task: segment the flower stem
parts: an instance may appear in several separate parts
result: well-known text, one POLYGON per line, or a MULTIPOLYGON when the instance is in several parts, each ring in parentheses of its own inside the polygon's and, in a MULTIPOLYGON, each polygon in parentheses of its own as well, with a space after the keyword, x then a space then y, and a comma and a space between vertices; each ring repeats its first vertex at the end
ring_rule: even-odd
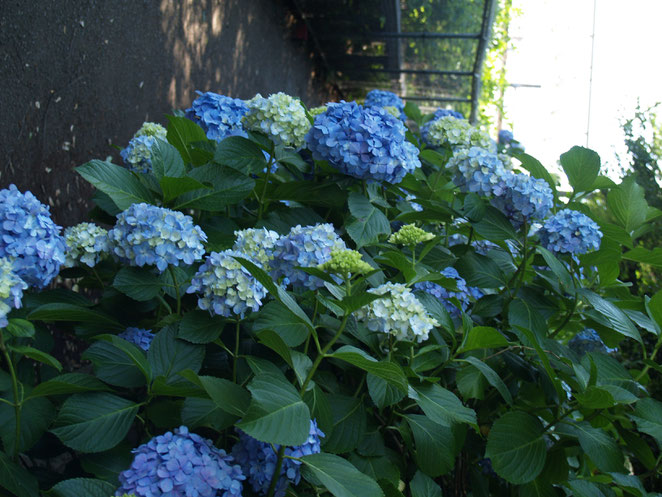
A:
POLYGON ((285 446, 281 446, 277 453, 277 459, 268 492, 267 497, 273 497, 277 483, 280 477, 280 474, 284 457, 285 446))
POLYGON ((7 363, 9 371, 11 377, 14 402, 13 404, 15 412, 15 436, 12 459, 17 460, 19 450, 21 433, 21 419, 22 403, 19 399, 18 388, 18 382, 16 372, 12 361, 4 342, 4 336, 0 330, 0 347, 7 363))
POLYGON ((328 351, 331 347, 338 339, 341 335, 345 328, 350 315, 351 314, 345 314, 338 330, 332 339, 328 342, 317 356, 307 376, 301 386, 300 393, 302 396, 306 391, 307 387, 324 357, 325 357, 328 351))
POLYGON ((270 154, 269 160, 266 169, 266 174, 261 194, 259 200, 257 219, 259 221, 261 221, 264 210, 264 200, 271 173, 271 167, 274 161, 274 148, 272 147, 270 154))
POLYGON ((168 269, 172 278, 174 287, 175 289, 177 302, 176 313, 178 315, 180 315, 181 311, 181 297, 177 279, 172 266, 168 266, 168 269))
POLYGON ((239 353, 240 333, 240 321, 238 318, 236 322, 235 333, 235 345, 234 349, 233 360, 232 379, 234 383, 236 383, 237 375, 237 362, 239 353))

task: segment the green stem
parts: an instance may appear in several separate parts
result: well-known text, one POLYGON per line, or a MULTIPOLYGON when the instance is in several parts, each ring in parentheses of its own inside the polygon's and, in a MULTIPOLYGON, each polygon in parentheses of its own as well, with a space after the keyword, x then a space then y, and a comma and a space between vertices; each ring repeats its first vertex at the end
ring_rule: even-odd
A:
POLYGON ((239 353, 240 333, 240 321, 238 318, 236 322, 235 335, 235 344, 233 358, 232 379, 234 383, 236 383, 237 369, 237 362, 239 353))
POLYGON ((341 335, 344 330, 350 315, 346 314, 343 319, 338 330, 332 339, 328 342, 317 356, 309 372, 302 385, 300 390, 300 394, 303 395, 306 391, 307 387, 324 357, 325 357, 328 351, 331 347, 338 339, 341 335))
MULTIPOLYGON (((658 340, 649 358, 650 361, 653 362, 658 352, 662 346, 662 334, 658 340)), ((638 383, 642 379, 651 368, 652 367, 646 364, 640 373, 635 379, 638 383)))
POLYGON ((259 221, 261 221, 264 210, 264 201, 271 173, 271 167, 274 161, 274 148, 270 152, 270 157, 266 169, 266 174, 261 194, 259 200, 257 219, 259 221))
POLYGON ((168 269, 172 278, 174 287, 175 288, 177 303, 176 310, 176 314, 180 316, 181 310, 181 297, 179 288, 177 280, 172 266, 168 266, 168 269))
POLYGON ((273 497, 277 483, 280 477, 280 473, 284 457, 285 447, 284 445, 279 448, 277 455, 277 459, 267 496, 268 497, 273 497))
POLYGON ((172 309, 170 305, 167 302, 162 295, 158 294, 157 293, 157 298, 162 305, 168 310, 169 314, 172 314, 172 309))
POLYGON ((98 273, 94 267, 90 269, 100 284, 102 289, 105 287, 103 280, 100 277, 98 273))
POLYGON ((557 334, 561 332, 568 323, 574 314, 578 303, 578 298, 576 292, 572 307, 563 322, 550 334, 549 338, 554 338, 557 334))
POLYGON ((19 450, 21 433, 21 421, 22 403, 19 399, 18 386, 18 382, 16 372, 13 363, 5 345, 4 336, 0 330, 0 347, 7 363, 12 382, 12 386, 14 401, 13 405, 15 412, 15 438, 13 450, 13 460, 17 459, 19 450))

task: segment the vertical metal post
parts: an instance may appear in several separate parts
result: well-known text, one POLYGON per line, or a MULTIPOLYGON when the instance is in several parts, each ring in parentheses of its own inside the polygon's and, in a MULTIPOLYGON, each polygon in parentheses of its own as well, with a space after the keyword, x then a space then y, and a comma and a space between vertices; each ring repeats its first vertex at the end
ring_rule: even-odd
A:
POLYGON ((498 0, 485 0, 482 26, 473 71, 471 98, 471 103, 470 122, 475 125, 477 120, 479 100, 482 87, 482 72, 492 31, 492 27, 496 13, 497 5, 498 0))

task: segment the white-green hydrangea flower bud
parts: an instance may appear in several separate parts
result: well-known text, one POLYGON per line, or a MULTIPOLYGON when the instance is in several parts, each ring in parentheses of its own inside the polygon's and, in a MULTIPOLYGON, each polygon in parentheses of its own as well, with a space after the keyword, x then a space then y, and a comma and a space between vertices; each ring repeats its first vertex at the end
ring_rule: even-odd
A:
POLYGON ((331 259, 318 266, 319 269, 345 277, 349 275, 364 274, 370 272, 373 268, 366 262, 362 260, 362 254, 357 251, 349 249, 343 250, 333 250, 331 253, 331 259))
POLYGON ((300 101, 284 93, 280 92, 270 95, 267 99, 258 94, 247 103, 249 110, 241 120, 246 129, 265 133, 277 144, 300 148, 304 145, 306 134, 311 126, 310 122, 307 118, 305 110, 300 101))
POLYGON ((427 232, 422 229, 417 227, 413 224, 409 224, 401 227, 399 231, 391 235, 388 240, 390 243, 408 246, 413 246, 422 242, 428 241, 434 238, 433 234, 427 232))
POLYGON ((144 122, 140 129, 134 134, 134 138, 142 136, 151 136, 162 140, 166 140, 167 132, 166 128, 161 125, 157 123, 149 122, 144 122))

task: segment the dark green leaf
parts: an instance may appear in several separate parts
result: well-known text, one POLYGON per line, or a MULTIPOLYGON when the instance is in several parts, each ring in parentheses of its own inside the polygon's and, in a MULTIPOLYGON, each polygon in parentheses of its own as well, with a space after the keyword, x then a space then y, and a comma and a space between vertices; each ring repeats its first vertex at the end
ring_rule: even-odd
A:
POLYGON ((473 410, 462 405, 461 401, 451 392, 436 384, 418 386, 417 388, 409 387, 409 397, 414 400, 428 417, 433 421, 445 426, 449 426, 453 423, 463 423, 476 424, 476 415, 473 410))
POLYGON ((621 184, 611 190, 607 196, 607 201, 610 211, 614 216, 619 224, 629 233, 640 227, 646 221, 647 203, 644 194, 643 188, 636 183, 634 176, 631 176, 624 179, 621 184))
POLYGON ((366 413, 361 399, 340 395, 330 395, 328 396, 333 422, 333 427, 330 435, 325 438, 322 442, 323 449, 328 452, 339 453, 343 453, 348 452, 356 448, 366 432, 366 413))
POLYGON ((387 235, 391 233, 390 224, 386 216, 379 210, 372 205, 368 199, 359 194, 352 192, 349 196, 348 201, 349 209, 354 219, 345 227, 348 234, 354 241, 358 248, 378 240, 379 235, 387 235))
POLYGON ((391 385, 383 379, 367 373, 367 383, 369 394, 373 401, 378 407, 383 408, 395 404, 404 398, 406 394, 396 387, 391 385))
POLYGON ((187 192, 175 199, 173 208, 177 210, 194 209, 200 209, 212 212, 219 212, 225 210, 226 206, 235 204, 250 195, 255 185, 254 180, 231 168, 225 167, 213 163, 198 167, 191 171, 188 176, 199 182, 208 186, 207 188, 187 192))
POLYGON ((594 409, 604 409, 613 407, 616 403, 610 392, 604 388, 591 385, 584 392, 575 394, 575 396, 578 402, 584 407, 594 409))
POLYGON ((147 358, 152 370, 153 377, 164 376, 168 384, 176 383, 179 379, 177 373, 184 370, 189 369, 197 373, 201 367, 205 351, 204 346, 192 344, 176 338, 176 327, 172 326, 168 326, 156 334, 147 353, 147 358))
POLYGON ((270 302, 261 309, 253 326, 253 330, 257 332, 261 330, 268 329, 272 330, 278 334, 289 347, 296 347, 305 341, 309 334, 309 329, 302 321, 300 317, 295 314, 286 306, 278 302, 270 302))
POLYGON ((582 295, 595 310, 604 316, 612 326, 615 331, 643 343, 638 330, 624 312, 609 301, 586 289, 579 290, 582 295))
POLYGON ((410 488, 412 497, 442 497, 442 492, 440 487, 431 478, 420 471, 417 471, 410 483, 410 488))
POLYGON ((242 172, 246 175, 251 174, 260 174, 266 168, 267 164, 261 148, 249 139, 239 136, 231 136, 224 139, 218 144, 214 157, 214 161, 220 164, 228 166, 242 172))
POLYGON ((219 409, 239 417, 243 416, 249 407, 250 399, 249 393, 242 387, 225 379, 208 376, 200 376, 199 379, 201 385, 219 409))
POLYGON ((603 429, 593 427, 587 422, 577 422, 579 423, 568 424, 564 426, 568 431, 578 437, 580 445, 585 453, 601 471, 608 472, 612 471, 616 472, 623 471, 624 467, 624 459, 623 454, 615 440, 603 429))
POLYGON ((218 318, 210 315, 209 312, 203 311, 195 310, 189 312, 184 315, 179 325, 178 337, 189 342, 196 344, 202 344, 211 343, 219 337, 223 328, 223 322, 218 318))
POLYGON ((349 345, 345 345, 334 352, 331 356, 349 363, 386 381, 406 394, 408 386, 407 380, 401 368, 395 362, 379 361, 368 355, 365 351, 349 345))
POLYGON ((99 335, 95 338, 109 343, 116 348, 122 351, 141 372, 148 382, 152 377, 152 371, 150 365, 145 357, 145 355, 141 349, 132 343, 117 336, 105 334, 103 335, 99 335))
MULTIPOLYGON (((140 386, 145 384, 147 377, 136 365, 137 356, 131 357, 122 349, 109 342, 98 342, 93 344, 83 353, 82 358, 89 360, 93 363, 96 376, 103 381, 112 385, 130 388, 140 386)), ((143 354, 143 361, 146 361, 143 354)), ((123 340, 117 337, 117 340, 123 340)))
POLYGON ((662 402, 651 398, 643 398, 637 402, 634 413, 631 417, 637 424, 638 430, 655 438, 658 442, 662 443, 662 402))
POLYGON ((158 277, 151 270, 146 268, 130 267, 127 266, 120 269, 115 278, 112 286, 129 297, 137 301, 147 301, 156 297, 161 292, 161 282, 158 277))
POLYGON ((489 366, 475 357, 468 355, 464 361, 468 362, 482 373, 490 384, 497 389, 503 398, 508 404, 512 404, 513 402, 512 396, 506 385, 498 374, 489 366))
POLYGON ((582 147, 574 146, 567 152, 561 155, 560 160, 562 166, 568 178, 570 184, 573 188, 575 192, 589 191, 598 176, 600 168, 600 158, 598 154, 592 150, 582 147))
POLYGON ((37 480, 23 467, 11 461, 9 457, 4 452, 0 451, 0 486, 18 497, 38 497, 39 491, 37 480))
POLYGON ((304 478, 323 484, 335 497, 383 497, 383 492, 377 483, 372 479, 359 471, 350 463, 341 457, 330 454, 318 453, 301 458, 303 465, 302 471, 304 478))
POLYGON ((496 263, 491 258, 468 252, 456 263, 455 268, 466 281, 468 285, 475 286, 482 288, 498 288, 506 285, 507 281, 502 271, 496 263))
POLYGON ((114 319, 106 314, 83 307, 75 305, 63 303, 48 303, 40 306, 28 315, 28 319, 32 320, 53 321, 68 321, 93 324, 98 325, 101 330, 113 330, 122 331, 126 328, 114 319))
POLYGON ((169 177, 162 177, 159 182, 163 195, 164 202, 169 203, 174 199, 188 192, 191 192, 197 190, 207 190, 211 191, 212 188, 189 176, 184 177, 179 177, 175 178, 169 177))
POLYGON ((180 178, 184 176, 186 172, 186 167, 177 149, 172 145, 160 139, 156 139, 150 150, 150 158, 152 166, 152 171, 158 180, 160 180, 165 177, 176 178, 180 178))
POLYGON ((416 461, 420 470, 432 477, 437 477, 447 473, 453 469, 455 465, 455 439, 451 430, 447 427, 434 422, 425 416, 412 414, 405 417, 413 433, 416 446, 416 461))
POLYGON ((535 158, 525 153, 518 153, 514 157, 521 162, 520 166, 529 171, 532 177, 542 179, 546 181, 556 196, 556 189, 555 182, 551 175, 543 165, 535 158))
MULTIPOLYGON (((26 452, 34 446, 42 437, 55 417, 56 411, 55 407, 46 399, 42 398, 32 398, 25 401, 22 406, 20 424, 20 435, 19 452, 26 452)), ((14 408, 3 402, 0 406, 0 435, 2 439, 4 449, 8 452, 13 453, 16 442, 16 421, 14 408)))
POLYGON ((8 324, 6 330, 14 336, 20 338, 29 338, 34 337, 35 331, 34 325, 30 322, 24 319, 13 318, 8 320, 8 324))
POLYGON ((203 129, 191 120, 185 117, 173 116, 166 116, 169 122, 167 128, 167 141, 177 149, 182 159, 187 163, 198 165, 204 162, 199 151, 194 150, 191 145, 195 142, 206 141, 207 137, 203 129))
POLYGON ((98 160, 93 160, 85 164, 76 168, 76 171, 96 188, 109 196, 117 207, 121 210, 125 210, 133 204, 145 202, 152 203, 154 199, 152 194, 128 169, 111 163, 98 160))
POLYGON ((499 241, 511 239, 516 239, 517 235, 511 223, 506 216, 493 206, 486 206, 484 215, 479 222, 472 223, 475 230, 482 236, 491 241, 499 241))
POLYGON ((66 373, 55 377, 45 382, 39 384, 29 393, 28 398, 34 398, 43 396, 58 395, 74 393, 79 393, 95 391, 106 391, 110 389, 102 382, 92 375, 77 373, 66 373))
POLYGON ((508 319, 511 326, 527 329, 533 331, 539 337, 545 337, 547 334, 547 325, 544 318, 539 311, 535 309, 527 302, 519 298, 515 298, 510 304, 508 310, 508 319))
POLYGON ((508 346, 508 341, 501 333, 494 328, 490 327, 479 326, 471 329, 467 335, 467 338, 460 348, 458 352, 465 352, 478 349, 487 348, 496 348, 508 346))
POLYGON ((7 347, 12 351, 25 356, 31 359, 42 363, 52 367, 60 371, 62 370, 62 364, 55 358, 49 354, 42 351, 33 347, 27 346, 23 346, 13 345, 7 347))
POLYGON ((107 497, 113 494, 116 489, 114 485, 108 482, 100 480, 87 478, 76 478, 63 481, 55 485, 50 491, 55 497, 107 497))

